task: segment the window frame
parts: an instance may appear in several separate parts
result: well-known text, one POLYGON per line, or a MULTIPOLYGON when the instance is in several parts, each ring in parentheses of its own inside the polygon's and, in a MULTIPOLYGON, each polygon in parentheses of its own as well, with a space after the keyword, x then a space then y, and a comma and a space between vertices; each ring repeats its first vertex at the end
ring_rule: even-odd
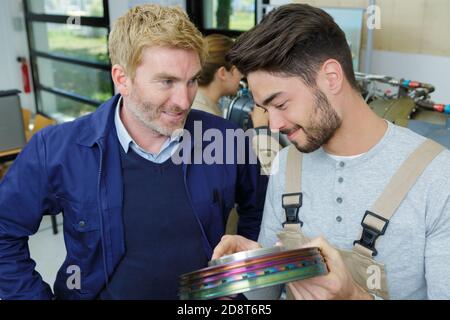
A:
MULTIPOLYGON (((196 0, 186 0, 186 10, 191 20, 197 27, 205 36, 210 34, 217 33, 225 35, 234 38, 240 35, 245 32, 240 30, 211 28, 205 28, 204 20, 204 11, 203 0, 200 1, 196 0)), ((255 25, 257 24, 258 14, 257 14, 259 6, 259 0, 254 0, 255 19, 254 24, 255 25)))
MULTIPOLYGON (((29 59, 31 67, 31 72, 33 84, 35 92, 34 96, 37 113, 51 118, 51 115, 46 114, 41 108, 39 100, 39 91, 42 91, 78 102, 97 107, 104 102, 92 99, 78 94, 54 87, 48 87, 42 84, 39 79, 39 74, 37 64, 37 58, 44 58, 50 60, 63 62, 71 64, 75 66, 82 66, 104 71, 111 71, 111 63, 106 63, 94 62, 42 51, 37 50, 33 47, 32 32, 32 23, 35 22, 62 24, 67 24, 67 21, 72 17, 68 15, 57 15, 31 12, 29 6, 28 2, 33 0, 24 0, 23 3, 27 36, 29 51, 29 59)), ((103 17, 83 16, 78 17, 81 26, 95 27, 102 28, 107 30, 107 36, 110 32, 110 26, 109 7, 108 0, 102 0, 103 8, 103 17)), ((111 87, 111 96, 114 96, 114 83, 110 77, 111 87)), ((109 54, 107 45, 107 54, 109 54)))

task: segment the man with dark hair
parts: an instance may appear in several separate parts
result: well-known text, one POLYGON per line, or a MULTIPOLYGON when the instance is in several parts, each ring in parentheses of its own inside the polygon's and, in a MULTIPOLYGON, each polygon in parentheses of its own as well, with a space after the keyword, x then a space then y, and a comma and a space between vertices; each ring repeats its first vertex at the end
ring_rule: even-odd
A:
MULTIPOLYGON (((450 241, 450 171, 441 169, 450 167, 450 152, 443 147, 408 130, 388 122, 375 115, 358 92, 353 71, 350 51, 343 32, 328 14, 317 8, 301 4, 290 4, 274 10, 258 25, 238 39, 227 58, 247 77, 256 105, 268 112, 270 128, 285 133, 294 146, 283 149, 277 156, 267 191, 262 225, 258 241, 262 246, 273 246, 279 241, 288 249, 310 246, 320 247, 329 268, 329 275, 289 283, 286 288, 288 297, 299 299, 450 299, 450 278, 447 273, 450 257, 446 244, 450 241)), ((225 236, 215 249, 213 259, 229 253, 256 248, 258 244, 239 236, 225 236)))

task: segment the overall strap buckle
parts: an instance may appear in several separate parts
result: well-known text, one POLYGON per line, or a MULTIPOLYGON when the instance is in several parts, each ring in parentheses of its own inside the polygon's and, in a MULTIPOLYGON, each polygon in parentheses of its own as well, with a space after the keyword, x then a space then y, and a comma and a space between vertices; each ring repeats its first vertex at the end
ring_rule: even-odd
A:
POLYGON ((300 191, 299 193, 295 193, 283 194, 282 197, 282 207, 284 208, 286 216, 286 220, 283 224, 283 226, 286 224, 300 224, 301 228, 303 226, 303 222, 301 220, 300 221, 298 216, 299 210, 302 205, 302 194, 300 191))
POLYGON ((389 223, 389 220, 374 213, 370 211, 366 211, 361 224, 363 228, 362 235, 360 240, 354 241, 354 245, 357 244, 371 251, 374 258, 378 253, 375 247, 375 243, 379 236, 384 235, 386 230, 389 223))

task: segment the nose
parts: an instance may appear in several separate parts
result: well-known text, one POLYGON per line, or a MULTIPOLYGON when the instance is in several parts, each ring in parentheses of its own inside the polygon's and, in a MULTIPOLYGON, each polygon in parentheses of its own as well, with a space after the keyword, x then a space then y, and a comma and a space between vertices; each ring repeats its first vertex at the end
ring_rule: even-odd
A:
POLYGON ((180 85, 175 91, 172 96, 172 101, 171 101, 174 106, 178 106, 180 108, 185 111, 188 110, 191 106, 193 98, 192 90, 187 86, 183 85, 180 85))
POLYGON ((276 131, 274 132, 281 130, 285 127, 286 123, 286 122, 283 117, 279 111, 273 108, 269 108, 268 113, 269 111, 269 126, 271 131, 276 131))

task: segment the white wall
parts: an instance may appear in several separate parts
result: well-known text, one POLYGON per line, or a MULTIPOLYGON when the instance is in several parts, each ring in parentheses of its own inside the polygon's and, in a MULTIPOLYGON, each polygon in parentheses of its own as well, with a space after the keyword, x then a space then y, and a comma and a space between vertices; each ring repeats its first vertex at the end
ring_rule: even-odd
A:
MULTIPOLYGON (((23 86, 22 77, 20 69, 20 65, 16 60, 18 56, 26 57, 30 69, 27 37, 25 27, 23 8, 21 0, 2 0, 0 12, 0 90, 18 89, 23 91, 23 86)), ((22 106, 35 112, 34 89, 32 89, 32 93, 28 94, 22 93, 20 95, 22 106)), ((30 73, 30 83, 31 81, 31 75, 30 73)))
MULTIPOLYGON (((420 54, 398 53, 400 52, 379 51, 375 50, 373 54, 372 69, 371 73, 392 76, 398 78, 404 78, 432 84, 437 89, 431 96, 436 103, 450 104, 450 57, 438 56, 420 54)), ((364 64, 361 69, 363 71, 364 64)))

